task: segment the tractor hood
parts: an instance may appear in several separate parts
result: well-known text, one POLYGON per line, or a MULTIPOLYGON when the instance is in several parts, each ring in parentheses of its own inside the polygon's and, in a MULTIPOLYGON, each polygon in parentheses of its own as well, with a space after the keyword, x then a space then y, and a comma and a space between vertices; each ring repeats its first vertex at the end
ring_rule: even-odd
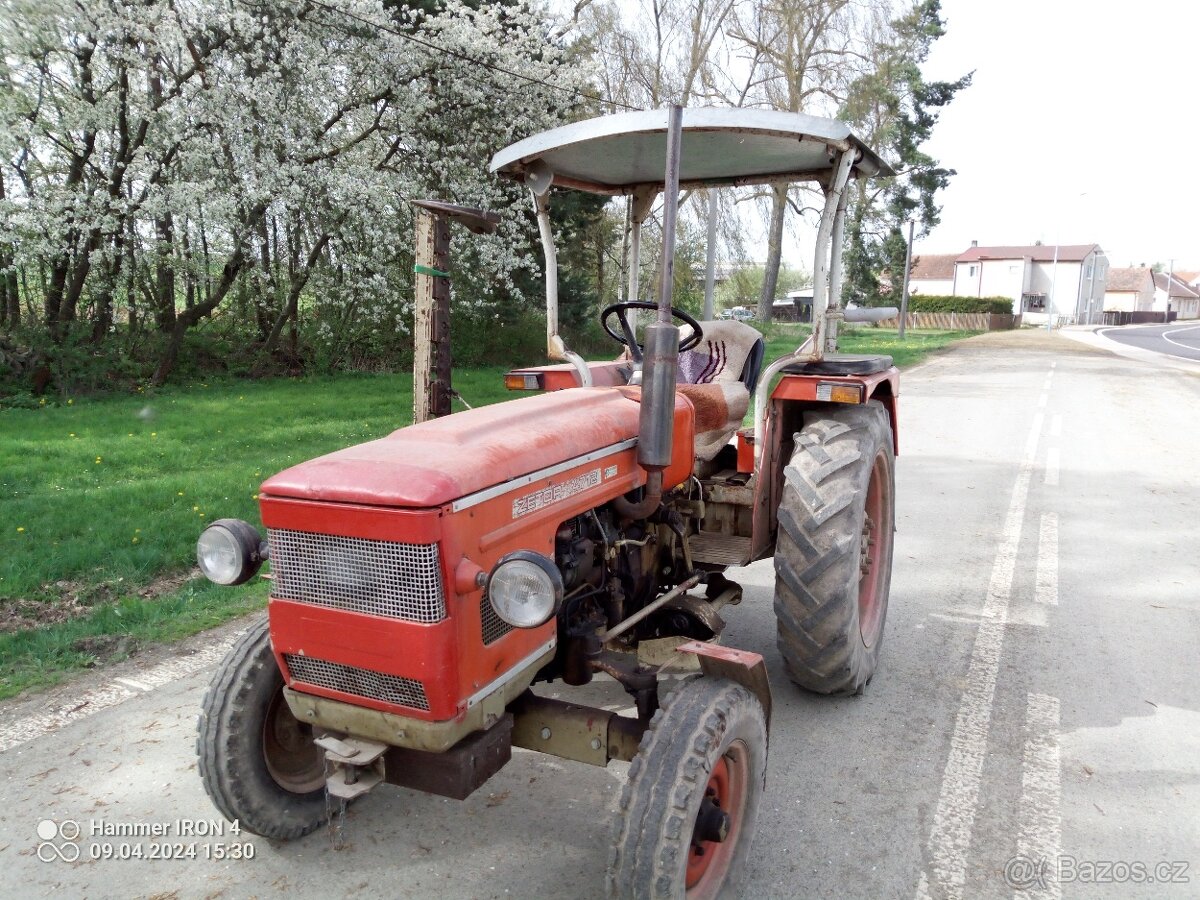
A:
POLYGON ((400 429, 386 437, 341 450, 290 468, 264 481, 261 491, 265 496, 394 507, 427 508, 442 506, 462 497, 638 436, 639 402, 612 388, 576 388, 531 396, 463 412, 400 429))

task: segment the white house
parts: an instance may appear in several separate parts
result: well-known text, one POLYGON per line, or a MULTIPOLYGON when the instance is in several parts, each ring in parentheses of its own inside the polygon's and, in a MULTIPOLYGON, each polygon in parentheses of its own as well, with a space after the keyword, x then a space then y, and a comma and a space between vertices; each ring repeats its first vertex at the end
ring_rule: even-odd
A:
POLYGON ((909 294, 922 294, 930 296, 945 296, 953 294, 955 267, 958 254, 921 254, 913 257, 909 279, 909 294))
POLYGON ((1109 269, 1107 276, 1103 302, 1103 311, 1116 311, 1139 312, 1152 310, 1154 301, 1154 285, 1151 268, 1142 266, 1129 268, 1115 267, 1109 269))
POLYGON ((1101 314, 1108 268, 1107 257, 1098 245, 1048 245, 979 247, 973 243, 972 247, 956 258, 952 294, 960 296, 993 297, 1002 296, 1012 298, 1014 314, 1020 314, 1025 324, 1044 324, 1049 316, 1055 323, 1090 322, 1098 320, 1101 314))
POLYGON ((1153 309, 1158 312, 1175 311, 1178 319, 1193 319, 1200 318, 1200 290, 1189 285, 1177 276, 1170 275, 1168 307, 1168 273, 1154 273, 1154 302, 1153 309))

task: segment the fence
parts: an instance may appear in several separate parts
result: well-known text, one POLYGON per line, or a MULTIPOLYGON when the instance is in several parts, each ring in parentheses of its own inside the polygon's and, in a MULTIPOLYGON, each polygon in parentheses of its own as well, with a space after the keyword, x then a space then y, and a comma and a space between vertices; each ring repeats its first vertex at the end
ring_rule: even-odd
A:
MULTIPOLYGON (((1020 325, 1019 316, 1001 314, 979 313, 945 313, 911 312, 907 315, 906 327, 910 329, 990 331, 995 330, 1010 330, 1020 325)), ((898 316, 879 323, 881 327, 892 328, 898 327, 898 316)))
POLYGON ((1109 310, 1104 312, 1104 324, 1114 326, 1136 324, 1151 324, 1175 321, 1178 313, 1174 310, 1167 314, 1151 311, 1121 311, 1109 310))

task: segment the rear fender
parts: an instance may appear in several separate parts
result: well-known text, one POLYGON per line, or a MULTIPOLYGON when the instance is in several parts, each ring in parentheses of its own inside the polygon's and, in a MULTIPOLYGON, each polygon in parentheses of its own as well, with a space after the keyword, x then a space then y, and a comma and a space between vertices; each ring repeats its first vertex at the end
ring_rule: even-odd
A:
POLYGON ((892 433, 894 453, 899 454, 898 421, 899 370, 893 366, 883 372, 865 376, 845 375, 784 375, 773 391, 768 404, 762 454, 755 481, 755 497, 753 519, 752 559, 760 559, 773 555, 779 503, 782 497, 784 481, 783 472, 792 455, 794 434, 802 427, 805 414, 810 410, 841 407, 845 404, 817 400, 817 386, 822 383, 862 384, 864 400, 878 400, 887 411, 892 433))

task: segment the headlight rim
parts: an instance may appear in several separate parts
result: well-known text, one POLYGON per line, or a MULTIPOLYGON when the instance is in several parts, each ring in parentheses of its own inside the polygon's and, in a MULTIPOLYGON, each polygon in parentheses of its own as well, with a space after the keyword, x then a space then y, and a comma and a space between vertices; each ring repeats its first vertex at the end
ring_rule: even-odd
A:
POLYGON ((236 586, 246 583, 257 574, 263 562, 268 556, 265 542, 256 528, 246 521, 232 518, 216 519, 204 529, 197 541, 197 562, 203 575, 212 582, 224 586, 236 586), (205 534, 217 528, 229 535, 233 540, 241 557, 239 569, 233 580, 218 580, 205 570, 204 566, 201 562, 200 546, 205 534))
POLYGON ((485 588, 489 604, 494 612, 505 622, 515 628, 532 629, 541 627, 555 618, 561 608, 565 589, 561 573, 552 559, 536 551, 521 549, 506 554, 500 558, 490 570, 485 588), (503 566, 514 561, 521 561, 533 564, 548 576, 553 592, 553 601, 547 615, 538 622, 529 624, 514 622, 496 606, 494 593, 490 588, 496 575, 503 566))

